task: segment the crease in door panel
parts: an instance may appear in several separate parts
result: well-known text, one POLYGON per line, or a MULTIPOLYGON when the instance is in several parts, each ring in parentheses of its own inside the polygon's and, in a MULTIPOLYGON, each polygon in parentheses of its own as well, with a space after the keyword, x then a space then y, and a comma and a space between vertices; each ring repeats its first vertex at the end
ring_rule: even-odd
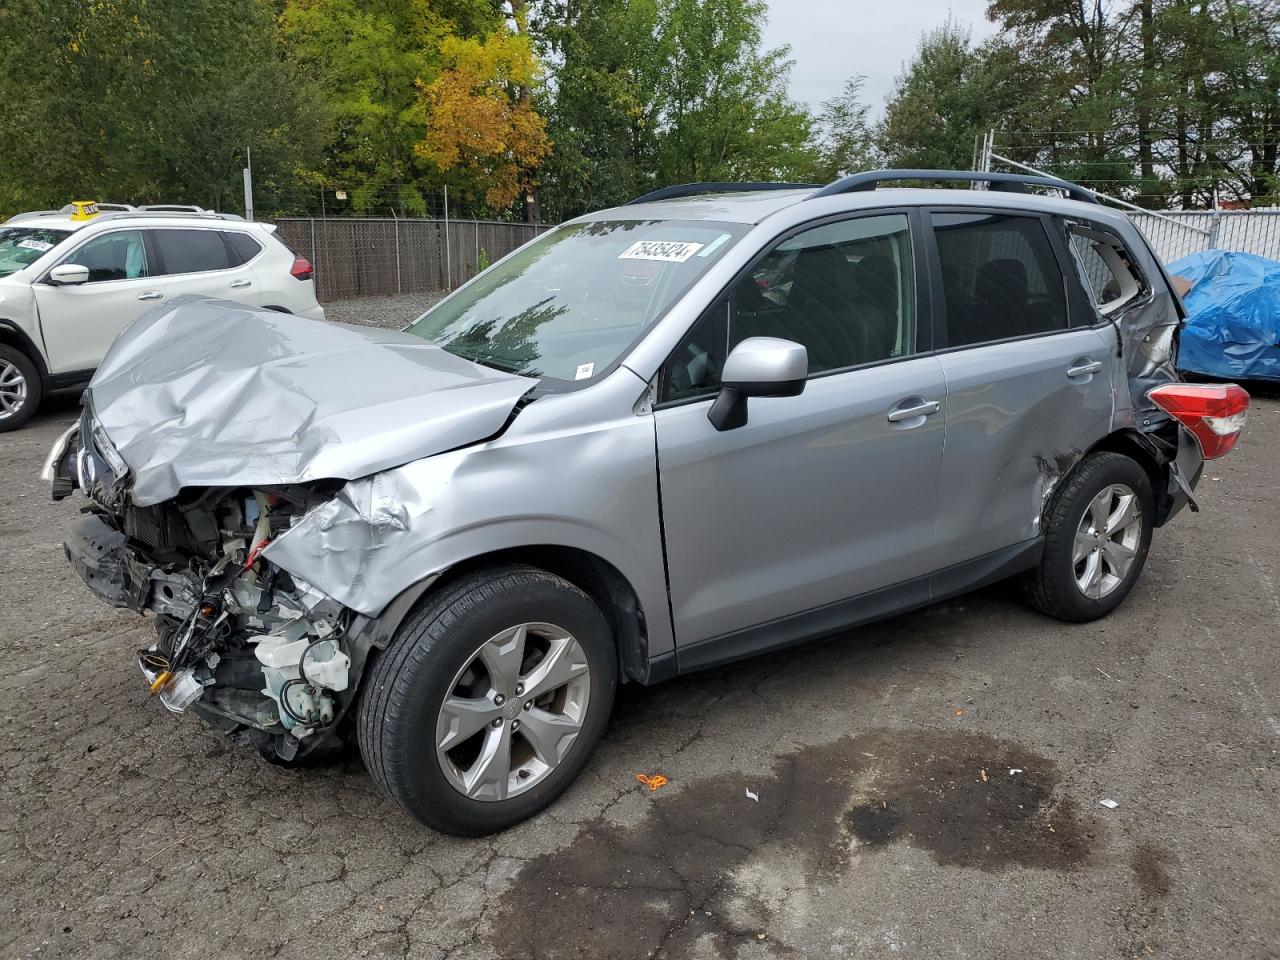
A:
MULTIPOLYGON (((941 414, 943 419, 942 428, 941 453, 938 460, 937 472, 938 471, 932 527, 932 542, 935 550, 938 545, 939 526, 942 500, 942 485, 945 474, 945 467, 949 427, 950 387, 945 365, 935 356, 935 361, 942 376, 943 398, 941 414)), ((933 593, 933 581, 931 577, 929 585, 931 600, 933 593)))

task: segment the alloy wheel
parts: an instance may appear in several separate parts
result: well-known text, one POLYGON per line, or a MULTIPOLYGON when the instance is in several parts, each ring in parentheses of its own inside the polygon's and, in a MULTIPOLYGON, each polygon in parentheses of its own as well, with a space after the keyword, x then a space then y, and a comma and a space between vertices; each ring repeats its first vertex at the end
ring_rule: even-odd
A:
POLYGON ((0 358, 0 420, 7 419, 17 414, 26 403, 28 386, 22 371, 13 363, 0 358))
POLYGON ((1074 540, 1073 557, 1073 571, 1078 588, 1087 598, 1100 599, 1109 595, 1124 581, 1137 555, 1143 532, 1141 504, 1135 491, 1125 484, 1113 484, 1104 488, 1093 498, 1080 521, 1074 540))
POLYGON ((527 791, 545 779, 567 755, 581 731, 586 716, 591 690, 590 666, 581 644, 567 631, 553 624, 532 622, 510 627, 481 645, 454 678, 439 713, 435 734, 437 759, 450 785, 470 799, 499 802, 527 791))

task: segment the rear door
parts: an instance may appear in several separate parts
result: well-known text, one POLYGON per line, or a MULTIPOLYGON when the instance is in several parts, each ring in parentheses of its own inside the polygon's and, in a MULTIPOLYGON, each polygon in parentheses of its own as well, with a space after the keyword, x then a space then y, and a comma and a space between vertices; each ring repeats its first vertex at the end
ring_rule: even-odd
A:
POLYGON ((230 241, 228 233, 212 227, 168 227, 148 229, 160 274, 154 289, 161 295, 156 300, 168 300, 184 295, 230 299, 251 304, 260 303, 260 286, 244 255, 248 250, 230 241))
MULTIPOLYGON (((908 600, 900 590, 876 597, 874 591, 918 577, 929 570, 942 450, 944 385, 940 363, 929 351, 929 327, 919 331, 916 318, 928 315, 927 300, 917 289, 918 237, 908 213, 895 211, 840 220, 793 232, 768 251, 695 326, 664 367, 655 414, 662 509, 673 618, 682 669, 764 649, 865 616, 871 604, 908 600), (707 420, 725 358, 734 345, 752 335, 781 337, 805 344, 811 371, 803 395, 785 398, 752 398, 744 427, 720 432, 707 420)), ((928 597, 923 583, 916 583, 919 602, 928 597)))
POLYGON ((1047 493, 1081 453, 1109 433, 1112 415, 1111 355, 1116 351, 1115 334, 1085 302, 1063 243, 1046 217, 1019 212, 946 208, 931 211, 933 279, 943 350, 938 354, 947 383, 946 440, 939 499, 937 564, 940 568, 985 557, 995 558, 1040 536, 1040 520, 1047 493))

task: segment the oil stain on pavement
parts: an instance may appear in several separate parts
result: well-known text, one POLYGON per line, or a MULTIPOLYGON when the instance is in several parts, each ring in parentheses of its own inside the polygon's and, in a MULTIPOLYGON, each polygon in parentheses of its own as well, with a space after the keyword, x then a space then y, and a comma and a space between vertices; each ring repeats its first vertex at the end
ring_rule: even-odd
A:
POLYGON ((756 861, 799 864, 805 876, 836 879, 858 858, 879 856, 889 845, 900 844, 926 853, 940 864, 994 872, 1013 867, 1068 871, 1088 862, 1094 838, 1072 799, 1061 792, 1053 763, 1015 744, 980 735, 933 730, 883 731, 807 748, 778 759, 769 778, 750 781, 759 802, 745 798, 744 775, 722 775, 655 793, 652 808, 638 824, 624 827, 597 821, 565 849, 531 860, 504 895, 493 928, 503 957, 681 957, 703 953, 790 956, 792 951, 763 932, 758 919, 772 911, 757 891, 738 890, 736 877, 751 871, 756 861))

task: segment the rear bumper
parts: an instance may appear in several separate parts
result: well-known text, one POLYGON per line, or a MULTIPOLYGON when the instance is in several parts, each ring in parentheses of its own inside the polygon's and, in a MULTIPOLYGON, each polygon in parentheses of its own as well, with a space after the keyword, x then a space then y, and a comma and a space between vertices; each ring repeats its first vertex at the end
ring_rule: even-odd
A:
POLYGON ((315 307, 300 311, 298 315, 309 319, 320 320, 325 320, 324 308, 318 304, 315 307))
POLYGON ((1166 505, 1159 526, 1163 524, 1189 505, 1194 513, 1200 509, 1193 493, 1203 474, 1204 460, 1197 442, 1187 429, 1178 426, 1178 449, 1176 457, 1169 465, 1169 482, 1166 494, 1166 505))

